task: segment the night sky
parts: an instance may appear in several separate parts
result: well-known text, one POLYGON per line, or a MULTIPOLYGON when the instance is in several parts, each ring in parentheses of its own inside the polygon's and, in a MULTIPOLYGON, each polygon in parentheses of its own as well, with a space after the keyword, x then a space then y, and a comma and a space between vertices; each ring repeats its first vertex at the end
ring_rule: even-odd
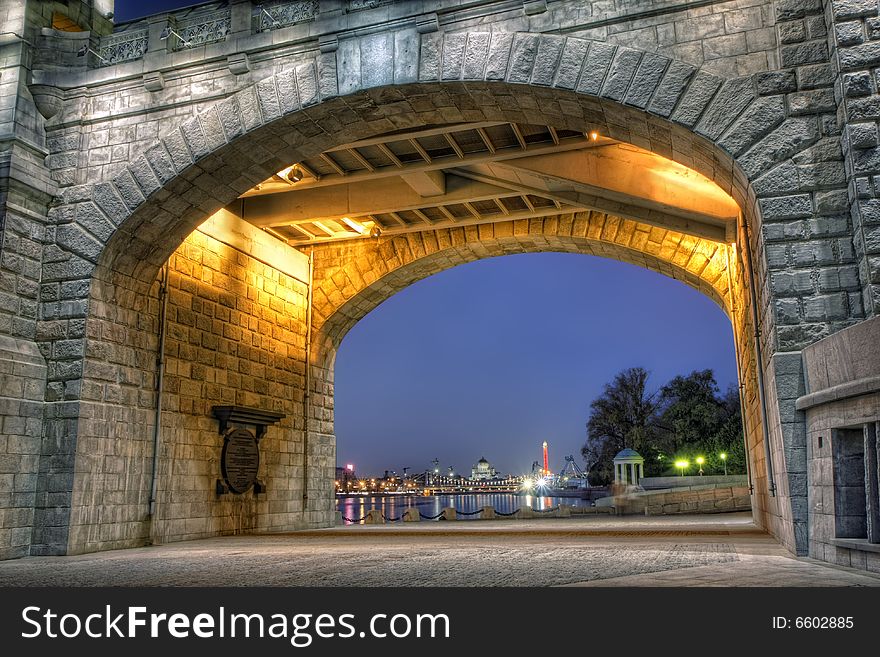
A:
MULTIPOLYGON (((493 258, 459 266, 416 283, 383 303, 354 327, 342 343, 336 362, 336 423, 338 464, 354 463, 359 474, 381 474, 384 469, 421 471, 436 457, 443 469, 449 466, 466 473, 482 455, 503 473, 524 473, 541 457, 541 441, 549 441, 551 469, 561 469, 566 454, 580 455, 590 402, 619 370, 639 365, 651 371, 650 385, 656 389, 673 376, 712 367, 722 388, 736 381, 731 325, 720 308, 706 297, 679 282, 634 266, 590 256, 544 253, 493 258)), ((116 23, 193 3, 185 0, 116 1, 116 23)))

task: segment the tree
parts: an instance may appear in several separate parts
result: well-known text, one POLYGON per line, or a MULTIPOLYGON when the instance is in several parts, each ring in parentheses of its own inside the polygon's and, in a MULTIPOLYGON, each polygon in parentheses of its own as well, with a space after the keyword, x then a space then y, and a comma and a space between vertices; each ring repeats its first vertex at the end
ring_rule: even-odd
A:
POLYGON ((675 455, 686 446, 700 451, 718 430, 722 418, 721 400, 717 397, 718 387, 711 369, 693 372, 687 376, 677 375, 660 390, 662 436, 658 446, 665 454, 675 455))
POLYGON ((702 456, 707 460, 703 470, 709 470, 716 474, 723 472, 724 466, 719 455, 724 452, 727 456, 727 473, 744 472, 745 464, 739 394, 735 387, 731 387, 721 395, 712 370, 693 371, 688 375, 675 377, 660 390, 661 407, 659 423, 662 429, 658 444, 662 452, 670 457, 667 461, 669 465, 677 457, 685 457, 692 461, 698 456, 702 456))
POLYGON ((613 480, 613 458, 619 451, 628 447, 640 452, 647 460, 654 452, 653 445, 657 430, 658 395, 647 391, 648 372, 640 366, 619 372, 610 384, 605 385, 602 394, 591 402, 591 409, 587 427, 587 441, 582 449, 592 484, 606 484, 613 480))
POLYGON ((628 447, 637 450, 645 459, 645 476, 676 474, 672 465, 677 458, 686 458, 693 462, 698 455, 705 458, 704 470, 720 475, 725 467, 719 455, 725 453, 728 474, 745 473, 745 456, 738 390, 732 386, 721 395, 712 370, 694 371, 687 375, 676 376, 657 392, 649 393, 647 389, 648 372, 637 366, 618 373, 612 382, 604 386, 603 393, 591 402, 587 430, 587 439, 582 449, 591 483, 595 485, 613 482, 613 458, 621 450, 628 447))

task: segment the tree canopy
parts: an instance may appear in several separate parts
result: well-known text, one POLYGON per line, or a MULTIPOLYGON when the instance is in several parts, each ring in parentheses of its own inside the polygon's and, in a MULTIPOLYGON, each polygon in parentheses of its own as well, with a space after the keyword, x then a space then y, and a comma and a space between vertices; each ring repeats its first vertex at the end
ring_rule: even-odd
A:
POLYGON ((586 442, 582 450, 593 485, 609 484, 613 479, 613 458, 623 448, 633 448, 645 458, 645 476, 677 475, 673 462, 683 458, 693 463, 698 455, 706 459, 703 469, 708 474, 721 474, 725 466, 719 455, 726 454, 727 471, 731 474, 745 472, 745 461, 739 395, 735 386, 720 394, 713 371, 708 369, 677 376, 652 393, 648 384, 649 374, 644 368, 636 367, 621 371, 604 388, 602 394, 591 402, 586 442))

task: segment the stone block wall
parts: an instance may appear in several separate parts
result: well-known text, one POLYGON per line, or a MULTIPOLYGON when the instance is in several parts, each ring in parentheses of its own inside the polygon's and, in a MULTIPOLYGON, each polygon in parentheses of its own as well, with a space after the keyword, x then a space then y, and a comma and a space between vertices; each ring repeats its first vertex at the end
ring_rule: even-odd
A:
POLYGON ((288 530, 330 524, 333 517, 331 486, 335 463, 335 447, 314 437, 310 449, 309 498, 303 501, 303 402, 306 284, 196 230, 171 257, 165 353, 166 357, 158 486, 155 516, 148 516, 151 477, 159 313, 158 282, 126 311, 97 308, 89 327, 90 339, 83 388, 83 409, 77 429, 75 471, 66 551, 74 553, 243 532, 288 530), (210 408, 214 405, 243 405, 285 413, 285 419, 270 427, 260 444, 261 460, 259 478, 268 488, 264 494, 216 495, 215 484, 220 477, 220 457, 223 441, 210 408))
POLYGON ((45 361, 32 342, 0 335, 0 559, 21 557, 29 554, 34 515, 37 477, 40 457, 43 403, 46 375, 45 361))
MULTIPOLYGON (((880 318, 875 317, 856 326, 839 332, 804 349, 806 391, 797 401, 797 405, 806 416, 807 501, 810 540, 808 553, 811 557, 843 565, 880 572, 880 544, 867 545, 867 540, 846 540, 846 517, 855 509, 865 513, 865 497, 858 501, 841 499, 840 484, 852 483, 853 477, 846 481, 840 481, 843 452, 855 442, 863 443, 872 436, 865 437, 864 428, 866 424, 875 427, 873 438, 876 444, 876 428, 880 426, 880 318)), ((863 458, 856 464, 861 471, 856 478, 868 475, 867 468, 871 467, 870 458, 863 458)))
MULTIPOLYGON (((840 121, 845 124, 842 143, 846 166, 847 188, 851 211, 852 235, 855 252, 853 260, 858 266, 861 300, 869 316, 876 315, 880 307, 880 140, 878 136, 878 122, 880 118, 880 98, 877 75, 880 70, 880 10, 877 3, 870 0, 831 0, 828 4, 827 20, 833 35, 831 55, 837 66, 835 93, 840 106, 840 121)), ((855 274, 848 274, 848 278, 855 278, 855 274)))
POLYGON ((747 487, 727 486, 710 486, 708 487, 696 487, 686 490, 671 490, 657 491, 620 496, 614 499, 613 505, 617 513, 624 514, 663 515, 721 513, 752 510, 750 494, 747 487))
POLYGON ((573 3, 555 3, 548 5, 548 13, 531 17, 530 25, 516 29, 537 31, 549 28, 561 33, 657 53, 723 77, 737 77, 779 68, 777 53, 777 38, 773 5, 763 0, 733 0, 725 2, 704 3, 694 8, 675 1, 657 2, 649 0, 617 0, 610 2, 573 3))

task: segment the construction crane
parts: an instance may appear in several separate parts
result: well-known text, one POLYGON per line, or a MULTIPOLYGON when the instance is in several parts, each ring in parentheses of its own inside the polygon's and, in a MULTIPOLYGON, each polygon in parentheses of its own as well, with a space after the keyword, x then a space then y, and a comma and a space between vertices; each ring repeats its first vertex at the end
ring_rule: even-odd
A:
POLYGON ((587 474, 583 469, 578 466, 573 455, 569 455, 565 457, 565 465, 558 476, 558 480, 563 488, 584 488, 589 487, 587 474))

